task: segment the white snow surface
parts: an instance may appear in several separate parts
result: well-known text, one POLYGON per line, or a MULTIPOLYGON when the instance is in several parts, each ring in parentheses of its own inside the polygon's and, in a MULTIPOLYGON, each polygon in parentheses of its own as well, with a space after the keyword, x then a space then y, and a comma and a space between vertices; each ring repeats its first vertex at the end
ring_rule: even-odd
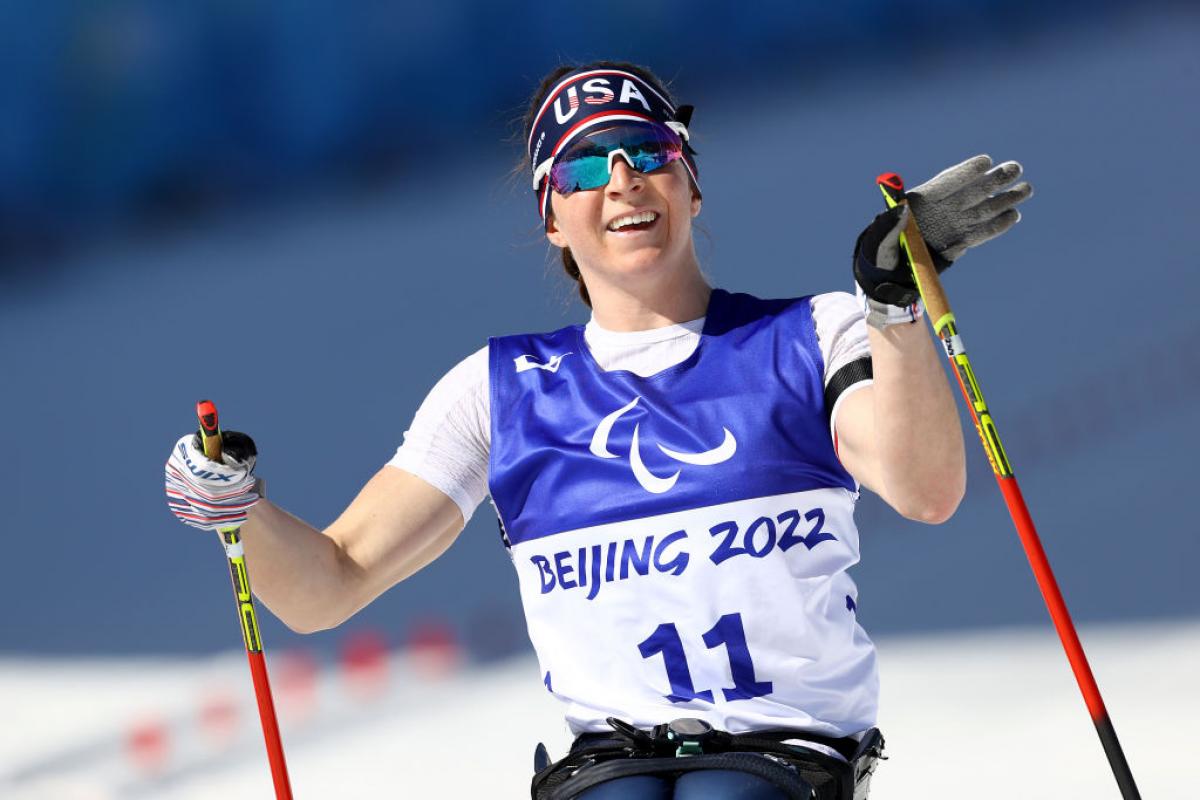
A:
MULTIPOLYGON (((887 740, 888 757, 876 774, 871 798, 1096 799, 1120 797, 1058 639, 1048 627, 892 637, 879 640, 883 691, 880 725, 887 740)), ((11 800, 224 799, 274 797, 256 718, 245 716, 225 744, 215 744, 195 723, 204 698, 225 691, 250 704, 249 679, 242 654, 206 659, 0 660, 0 703, 6 722, 0 729, 0 796, 11 800), (171 745, 158 768, 139 767, 129 756, 130 726, 159 719, 171 745)), ((411 797, 527 797, 535 742, 545 741, 554 757, 563 754, 569 741, 556 702, 546 693, 532 657, 437 675, 399 653, 389 667, 387 688, 366 699, 353 697, 341 676, 328 669, 320 671, 308 715, 276 687, 294 795, 297 799, 411 797)), ((1091 664, 1144 799, 1200 797, 1200 620, 1090 626, 1080 632, 1091 664)))

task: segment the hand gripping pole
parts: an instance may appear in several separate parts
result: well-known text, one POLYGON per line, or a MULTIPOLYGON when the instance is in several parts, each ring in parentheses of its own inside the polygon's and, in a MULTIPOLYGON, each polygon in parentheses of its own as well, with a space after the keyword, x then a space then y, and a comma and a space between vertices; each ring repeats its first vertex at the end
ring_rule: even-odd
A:
MULTIPOLYGON (((900 241, 909 259, 917 285, 935 332, 946 352, 1044 600, 1064 648, 1124 800, 1140 800, 1140 795, 1057 583, 1028 510, 958 331, 957 323, 927 247, 923 240, 914 215, 910 214, 900 241)), ((906 202, 902 178, 894 173, 884 173, 876 179, 889 208, 906 202)))
MULTIPOLYGON (((273 782, 277 800, 292 800, 292 794, 267 671, 262 642, 250 585, 239 527, 227 527, 219 531, 228 561, 251 674, 273 782)), ((205 456, 211 460, 221 463, 222 443, 216 407, 211 401, 204 400, 197 402, 197 413, 205 456)))

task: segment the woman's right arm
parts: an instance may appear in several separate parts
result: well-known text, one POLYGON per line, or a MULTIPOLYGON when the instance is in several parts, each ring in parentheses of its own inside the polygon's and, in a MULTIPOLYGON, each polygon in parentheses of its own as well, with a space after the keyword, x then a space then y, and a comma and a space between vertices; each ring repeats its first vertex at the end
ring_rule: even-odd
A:
POLYGON ((181 521, 193 527, 212 530, 233 524, 242 528, 242 540, 256 596, 291 629, 305 633, 335 627, 392 586, 433 561, 451 545, 486 494, 490 440, 489 363, 486 345, 459 363, 438 382, 421 405, 394 458, 374 476, 335 522, 322 532, 261 497, 253 475, 258 453, 250 437, 226 430, 222 465, 205 458, 197 438, 189 434, 177 441, 164 471, 168 506, 181 521))
POLYGON ((347 509, 323 533, 263 498, 250 508, 242 530, 246 557, 255 595, 293 631, 308 633, 335 627, 391 587, 430 563, 450 546, 464 527, 463 513, 451 498, 425 481, 400 468, 386 465, 367 483, 347 509))
POLYGON ((418 410, 395 458, 371 479, 341 516, 322 533, 263 499, 250 508, 242 530, 255 593, 286 625, 301 633, 335 627, 397 583, 432 562, 452 544, 472 512, 487 494, 487 467, 490 443, 490 406, 488 398, 488 349, 486 345, 457 364, 433 387, 418 410))

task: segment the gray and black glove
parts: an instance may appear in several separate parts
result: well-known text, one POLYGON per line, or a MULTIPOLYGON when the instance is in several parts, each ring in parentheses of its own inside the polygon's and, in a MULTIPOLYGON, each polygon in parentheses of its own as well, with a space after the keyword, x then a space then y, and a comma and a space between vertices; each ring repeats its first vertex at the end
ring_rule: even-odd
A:
MULTIPOLYGON (((1022 174, 1022 165, 1012 160, 994 166, 989 155, 978 155, 946 170, 906 193, 907 206, 898 206, 882 213, 861 233, 855 247, 853 266, 856 281, 867 299, 868 322, 872 322, 872 307, 882 305, 910 309, 919 298, 916 284, 899 244, 899 237, 907 222, 909 210, 913 213, 939 273, 945 270, 967 250, 1004 233, 1021 218, 1015 206, 1030 197, 1033 191, 1029 182, 1014 183, 1022 174)), ((877 314, 890 315, 886 309, 877 308, 876 323, 887 324, 877 314)))

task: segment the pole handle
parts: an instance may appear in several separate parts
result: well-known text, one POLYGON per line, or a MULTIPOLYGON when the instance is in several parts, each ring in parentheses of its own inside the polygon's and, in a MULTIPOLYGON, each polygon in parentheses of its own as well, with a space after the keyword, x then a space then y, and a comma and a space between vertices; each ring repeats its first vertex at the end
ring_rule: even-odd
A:
POLYGON ((211 400, 204 399, 197 402, 196 410, 205 457, 220 464, 222 456, 222 442, 216 406, 211 400))
MULTIPOLYGON (((919 291, 936 332, 940 332, 941 324, 952 312, 931 255, 918 228, 915 216, 910 212, 905 230, 901 238, 901 243, 908 253, 919 291)), ((895 173, 883 173, 877 177, 876 181, 883 194, 889 208, 907 204, 902 177, 895 173)))

